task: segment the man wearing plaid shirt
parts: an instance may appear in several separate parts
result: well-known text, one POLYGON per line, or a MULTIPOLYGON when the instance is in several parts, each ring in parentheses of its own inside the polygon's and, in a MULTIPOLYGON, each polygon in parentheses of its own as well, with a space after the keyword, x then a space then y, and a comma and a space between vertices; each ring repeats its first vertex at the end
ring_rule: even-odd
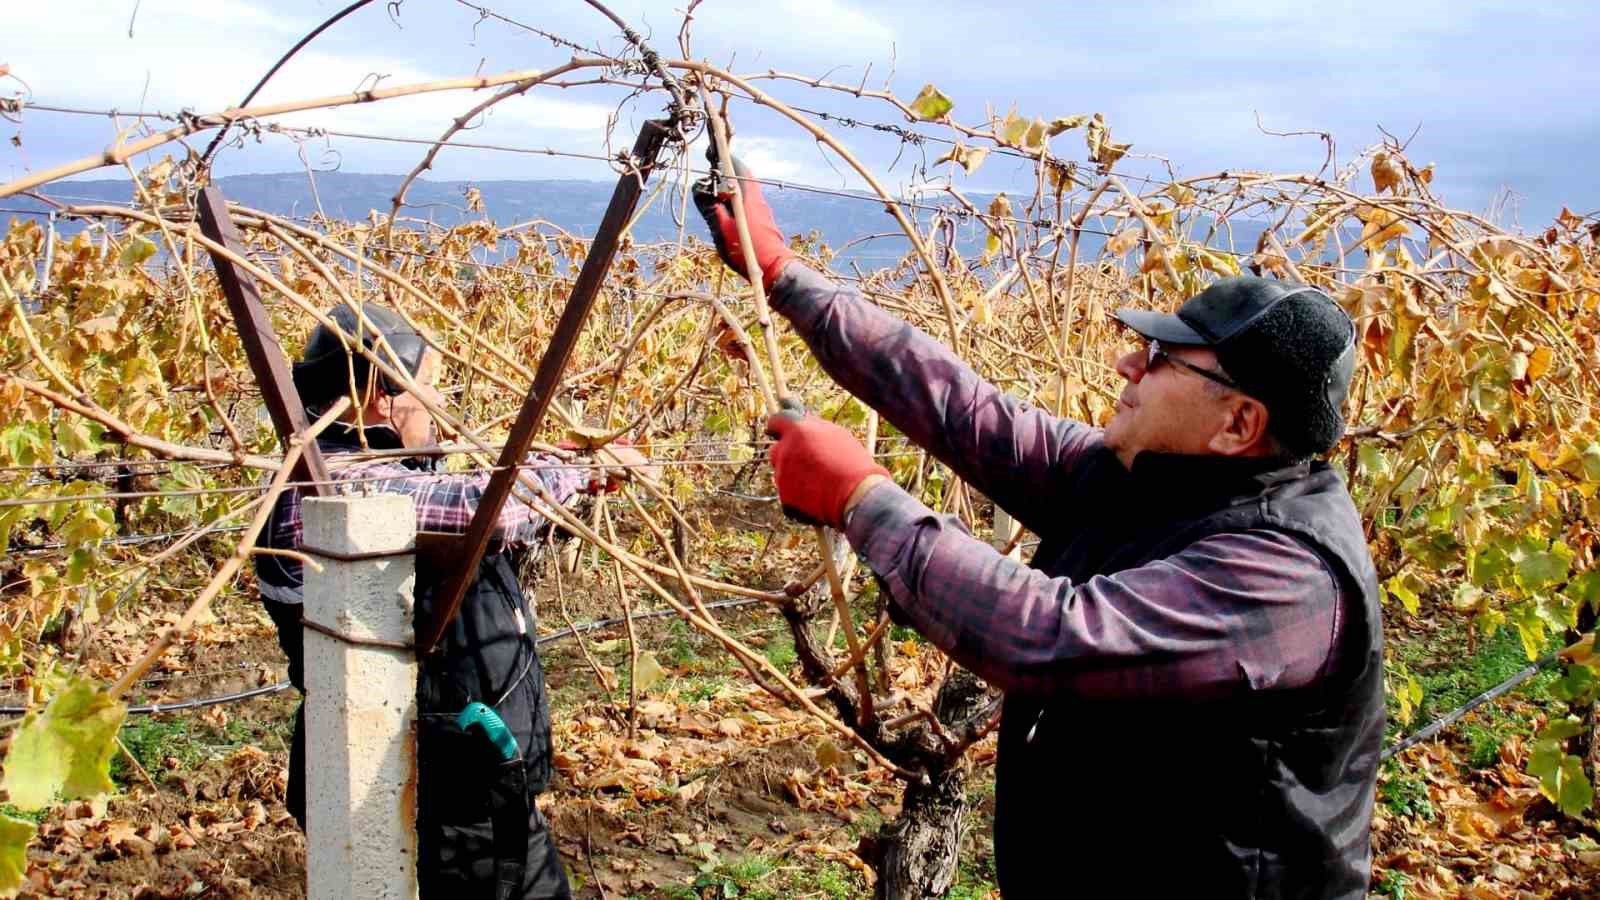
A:
MULTIPOLYGON (((550 721, 532 616, 517 579, 521 559, 538 548, 550 529, 546 513, 513 495, 499 513, 492 544, 458 611, 434 651, 421 661, 418 689, 418 877, 422 898, 566 898, 570 890, 555 843, 532 798, 546 787, 550 773, 550 721), (521 757, 506 761, 482 734, 462 730, 455 717, 474 701, 490 706, 515 738, 521 757)), ((487 485, 489 474, 439 472, 432 457, 362 459, 364 452, 426 447, 434 442, 434 425, 424 400, 436 405, 442 400, 433 384, 440 356, 415 329, 391 311, 371 304, 364 306, 365 326, 346 305, 328 313, 345 335, 359 335, 368 349, 383 343, 412 378, 414 389, 394 382, 361 356, 348 354, 339 335, 319 324, 294 370, 295 384, 307 409, 320 409, 360 384, 365 402, 318 438, 339 491, 398 493, 413 498, 420 531, 465 533, 487 485)), ((304 690, 301 618, 303 582, 301 563, 293 557, 265 554, 255 556, 259 590, 290 662, 290 681, 304 690)), ((552 456, 532 455, 526 463, 553 503, 570 504, 580 492, 605 487, 585 480, 552 456)), ((301 496, 298 490, 283 493, 259 542, 263 547, 297 549, 302 539, 301 496)), ((288 807, 305 828, 305 749, 302 712, 296 716, 287 795, 288 807)), ((420 616, 427 615, 438 574, 418 568, 416 605, 420 616)), ((643 459, 635 451, 617 448, 624 464, 643 459)), ((312 840, 343 839, 317 833, 314 821, 308 834, 312 840)))
MULTIPOLYGON (((887 587, 896 616, 1006 694, 997 767, 996 857, 1005 897, 1362 897, 1370 868, 1369 829, 1384 714, 1377 581, 1358 515, 1336 471, 1315 458, 1338 443, 1354 360, 1354 327, 1342 309, 1316 289, 1257 278, 1223 279, 1169 315, 1122 309, 1117 318, 1146 342, 1115 366, 1126 381, 1114 416, 1104 429, 1049 415, 1003 394, 936 341, 793 259, 755 181, 745 179, 742 192, 752 245, 775 310, 786 317, 834 379, 1035 533, 1042 543, 1028 565, 1013 562, 898 487, 846 430, 812 416, 774 415, 771 457, 780 499, 791 512, 841 529, 887 587)), ((702 182, 694 195, 726 265, 745 271, 730 195, 702 182)))

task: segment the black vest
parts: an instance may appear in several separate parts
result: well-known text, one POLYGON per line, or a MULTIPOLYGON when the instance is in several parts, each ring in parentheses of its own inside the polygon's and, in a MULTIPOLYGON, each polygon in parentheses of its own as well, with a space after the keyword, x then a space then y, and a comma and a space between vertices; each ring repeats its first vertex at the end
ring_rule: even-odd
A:
POLYGON ((1287 532, 1311 546, 1327 561, 1349 597, 1334 667, 1321 683, 1291 691, 1265 691, 1223 701, 1094 701, 1068 696, 1043 701, 1016 695, 1006 697, 997 770, 996 853, 1000 886, 1006 899, 1048 897, 1360 898, 1366 894, 1370 863, 1369 831, 1384 710, 1378 584, 1358 514, 1336 472, 1323 462, 1292 465, 1143 453, 1130 474, 1110 451, 1100 450, 1077 467, 1077 521, 1094 523, 1046 534, 1030 565, 1050 575, 1082 581, 1168 557, 1206 536, 1263 528, 1287 532))
MULTIPOLYGON (((462 790, 462 777, 447 777, 442 773, 492 775, 499 761, 492 746, 479 733, 464 733, 454 719, 470 702, 482 702, 494 708, 516 739, 525 766, 528 789, 533 792, 544 791, 550 778, 551 726, 542 668, 535 644, 535 622, 516 575, 524 553, 493 544, 486 553, 456 615, 433 652, 421 661, 417 688, 420 771, 435 773, 420 782, 421 802, 441 822, 482 818, 481 792, 462 790)), ((255 557, 258 576, 267 586, 298 595, 303 588, 302 564, 290 557, 259 555, 255 557)), ((416 619, 421 622, 433 613, 434 591, 445 573, 430 571, 420 558, 416 575, 416 619)), ((364 449, 355 428, 338 422, 317 439, 320 450, 329 455, 364 449)), ((368 427, 365 438, 372 449, 400 449, 399 435, 388 427, 368 427)), ((437 469, 435 458, 408 457, 401 462, 408 468, 424 471, 437 469)), ((271 547, 270 533, 264 531, 259 544, 271 547)), ((291 672, 297 672, 301 661, 291 658, 291 672)))

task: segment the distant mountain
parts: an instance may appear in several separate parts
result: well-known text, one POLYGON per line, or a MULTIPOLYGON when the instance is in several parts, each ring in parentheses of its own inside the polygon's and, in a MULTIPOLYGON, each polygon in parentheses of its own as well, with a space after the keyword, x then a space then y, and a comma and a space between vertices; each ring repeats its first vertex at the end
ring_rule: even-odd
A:
MULTIPOLYGON (((580 236, 592 236, 614 189, 614 183, 575 180, 417 181, 409 189, 404 215, 449 226, 481 216, 467 211, 466 190, 476 188, 481 194, 487 216, 502 227, 539 218, 580 236)), ((871 194, 841 191, 844 196, 768 186, 764 192, 781 226, 790 233, 820 232, 825 243, 837 250, 856 240, 839 260, 840 266, 854 260, 864 268, 878 268, 904 255, 910 247, 895 222, 871 194), (874 233, 889 236, 861 241, 874 233)), ((371 210, 387 216, 401 176, 328 172, 317 176, 315 196, 305 173, 226 176, 216 182, 230 200, 279 215, 308 217, 320 207, 331 218, 349 221, 366 219, 371 210)), ((704 238, 707 234, 696 210, 676 190, 660 195, 635 226, 636 239, 647 242, 675 239, 680 231, 675 213, 686 212, 688 233, 704 238)), ((45 193, 63 202, 129 203, 134 192, 126 179, 58 182, 45 193)), ((980 253, 987 232, 970 220, 957 229, 957 250, 968 258, 980 253)), ((8 198, 5 207, 45 211, 47 206, 25 197, 8 198)), ((991 195, 973 195, 972 201, 986 206, 991 195)), ((1097 235, 1092 247, 1085 243, 1084 254, 1099 251, 1097 235)), ((76 230, 63 222, 63 231, 76 230)))
MULTIPOLYGON (((465 195, 469 187, 479 190, 488 217, 502 227, 539 218, 580 236, 593 236, 615 183, 574 180, 416 181, 410 186, 404 215, 451 226, 483 215, 468 211, 465 195)), ((767 186, 764 192, 781 226, 789 233, 820 233, 824 242, 839 253, 833 266, 847 272, 852 262, 869 271, 891 264, 909 252, 909 243, 875 197, 859 192, 823 193, 767 186)), ((331 218, 348 221, 363 220, 373 211, 387 215, 401 176, 334 172, 317 175, 315 196, 305 173, 239 175, 220 178, 218 184, 230 200, 279 215, 304 217, 320 208, 331 218)), ((660 195, 635 226, 635 238, 645 242, 676 239, 680 229, 674 215, 681 210, 687 215, 686 232, 704 238, 705 229, 692 205, 674 190, 660 195)), ((46 193, 62 201, 128 203, 134 194, 127 180, 56 182, 46 193)), ((987 233, 977 221, 958 222, 954 248, 969 261, 980 256, 987 233)), ((1264 226, 1250 220, 1232 220, 1225 237, 1211 242, 1251 252, 1264 226)), ((1099 254, 1106 236, 1085 230, 1080 242, 1079 259, 1093 259, 1099 254)), ((48 207, 25 197, 8 198, 3 206, 42 211, 48 207)), ((993 195, 970 195, 970 199, 983 209, 993 195)), ((926 224, 931 213, 918 210, 917 219, 926 224)), ((73 224, 63 223, 63 231, 75 231, 73 224)))

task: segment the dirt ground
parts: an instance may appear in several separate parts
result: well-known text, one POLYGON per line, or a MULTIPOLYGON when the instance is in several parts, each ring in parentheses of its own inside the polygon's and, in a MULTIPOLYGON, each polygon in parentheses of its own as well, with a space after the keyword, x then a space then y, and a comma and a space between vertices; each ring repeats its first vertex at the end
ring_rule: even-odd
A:
MULTIPOLYGON (((898 783, 826 734, 819 724, 759 691, 721 649, 673 617, 640 623, 640 645, 660 663, 661 677, 641 692, 634 734, 627 727, 626 648, 620 627, 548 644, 542 649, 555 722, 555 773, 550 791, 540 797, 579 898, 849 898, 871 896, 871 876, 854 853, 859 841, 898 814, 898 783)), ((222 706, 129 718, 112 771, 121 792, 102 804, 72 802, 45 815, 30 854, 26 897, 143 898, 303 898, 307 842, 283 806, 289 725, 298 697, 282 692, 222 706)), ((1381 771, 1374 834, 1374 896, 1398 900, 1600 896, 1600 828, 1556 814, 1525 770, 1531 728, 1543 703, 1536 684, 1473 715, 1438 741, 1415 748, 1381 771)), ((170 703, 243 691, 281 681, 286 674, 271 624, 248 596, 235 596, 161 661, 130 699, 135 703, 170 703)), ((1526 665, 1514 641, 1472 649, 1459 634, 1410 633, 1397 624, 1389 640, 1446 707, 1503 677, 1498 668, 1526 665)), ((993 740, 973 752, 956 900, 993 899, 993 740)), ((85 637, 81 622, 66 637, 86 648, 84 667, 103 680, 120 673, 173 611, 154 611, 136 624, 112 620, 85 637)), ((538 593, 541 631, 615 615, 614 594, 569 578, 564 602, 545 588, 538 593)), ((787 629, 772 611, 751 606, 718 614, 726 629, 782 667, 794 665, 787 629)), ((938 671, 937 657, 907 635, 896 634, 896 678, 930 684, 938 671)), ((22 702, 27 685, 0 680, 0 705, 22 702)))
MULTIPOLYGON (((870 895, 870 875, 852 852, 860 838, 897 813, 899 784, 826 736, 819 725, 754 688, 720 649, 674 619, 640 623, 640 643, 659 658, 664 677, 640 696, 635 734, 627 734, 626 647, 618 628, 543 647, 555 723, 555 777, 539 803, 551 823, 577 896, 588 898, 856 897, 870 895), (604 669, 613 686, 603 691, 588 658, 604 669)), ((289 724, 298 696, 287 691, 225 705, 129 718, 112 772, 123 792, 103 804, 71 803, 44 816, 30 857, 28 897, 145 898, 304 898, 305 839, 283 805, 289 724)), ((269 621, 245 598, 236 598, 165 658, 130 699, 134 703, 170 703, 243 691, 283 680, 286 670, 269 621)), ((85 645, 89 670, 116 674, 154 628, 106 624, 85 645)), ((726 627, 780 663, 791 650, 780 619, 768 610, 744 609, 722 614, 726 627)), ((972 876, 960 896, 984 897, 988 824, 974 820, 972 876)), ((608 603, 569 589, 567 614, 582 622, 614 614, 608 603)), ((541 631, 565 624, 555 600, 541 595, 541 631)), ((24 696, 13 689, 0 703, 17 703, 24 696)), ((982 766, 974 782, 981 784, 991 770, 982 766)))

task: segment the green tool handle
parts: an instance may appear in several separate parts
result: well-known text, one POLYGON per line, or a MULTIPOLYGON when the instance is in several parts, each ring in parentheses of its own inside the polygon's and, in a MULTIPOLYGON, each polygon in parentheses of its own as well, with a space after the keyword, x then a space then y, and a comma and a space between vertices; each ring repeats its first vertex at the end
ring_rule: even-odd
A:
POLYGON ((518 745, 516 739, 496 712, 484 703, 474 702, 463 709, 456 719, 456 723, 464 732, 478 727, 499 751, 503 760, 514 760, 518 755, 518 745))

